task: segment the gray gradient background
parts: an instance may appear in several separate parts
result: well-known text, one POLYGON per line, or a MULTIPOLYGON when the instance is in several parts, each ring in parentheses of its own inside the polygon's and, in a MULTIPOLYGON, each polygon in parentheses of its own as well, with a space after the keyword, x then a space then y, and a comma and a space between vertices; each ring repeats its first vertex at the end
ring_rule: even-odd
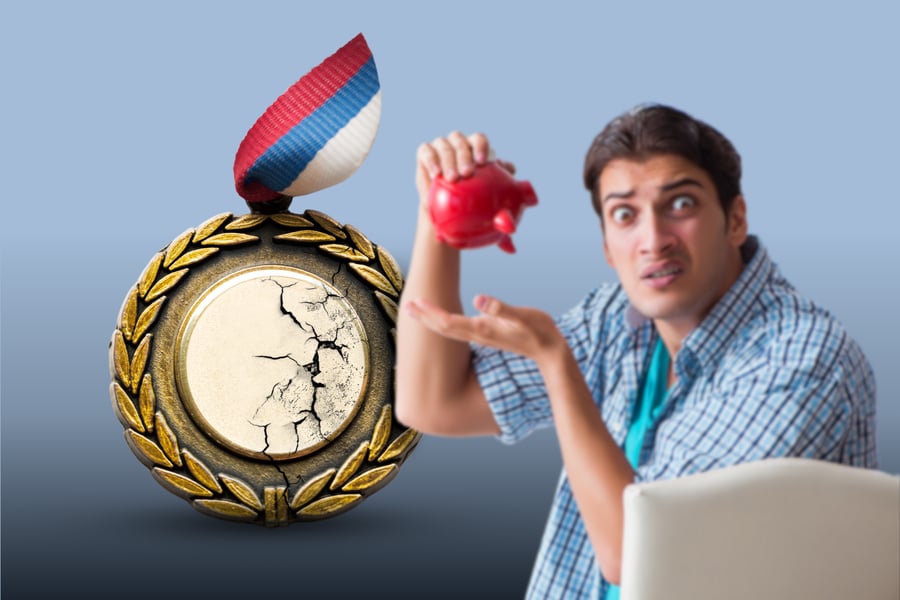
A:
POLYGON ((338 597, 388 592, 398 597, 521 597, 561 465, 554 433, 545 431, 512 448, 490 439, 451 440, 426 437, 389 487, 337 519, 273 531, 210 519, 160 487, 126 447, 108 398, 107 345, 121 301, 152 254, 183 231, 222 211, 246 212, 233 189, 231 169, 236 146, 261 112, 297 78, 362 30, 374 52, 383 90, 383 116, 377 140, 363 168, 341 185, 295 202, 294 210, 314 207, 357 226, 407 267, 415 217, 414 150, 420 142, 455 129, 488 131, 501 156, 514 161, 539 192, 541 203, 525 215, 513 257, 491 247, 466 254, 464 295, 485 292, 558 314, 596 283, 614 276, 601 260, 599 231, 580 183, 581 160, 592 137, 608 119, 640 101, 663 101, 683 108, 721 128, 743 153, 750 224, 794 285, 833 311, 872 359, 879 387, 879 454, 883 470, 900 473, 900 372, 893 359, 898 333, 896 313, 898 82, 897 2, 744 2, 556 3, 498 9, 500 3, 460 2, 455 8, 422 3, 304 2, 133 3, 61 2, 5 3, 0 11, 0 59, 3 63, 2 140, 2 591, 7 598, 45 598, 84 590, 95 597, 298 595, 329 592, 338 597))

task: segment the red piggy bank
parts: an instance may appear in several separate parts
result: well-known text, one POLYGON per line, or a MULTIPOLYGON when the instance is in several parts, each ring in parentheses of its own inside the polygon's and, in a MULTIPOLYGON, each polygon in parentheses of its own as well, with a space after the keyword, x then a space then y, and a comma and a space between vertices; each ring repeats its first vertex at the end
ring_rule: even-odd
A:
POLYGON ((517 181, 505 170, 492 162, 485 165, 477 166, 473 175, 451 183, 439 176, 434 179, 429 194, 429 213, 436 230, 436 236, 440 241, 456 248, 473 248, 497 243, 502 250, 511 253, 516 251, 509 235, 515 232, 525 208, 537 204, 537 197, 530 183, 526 181, 517 181))

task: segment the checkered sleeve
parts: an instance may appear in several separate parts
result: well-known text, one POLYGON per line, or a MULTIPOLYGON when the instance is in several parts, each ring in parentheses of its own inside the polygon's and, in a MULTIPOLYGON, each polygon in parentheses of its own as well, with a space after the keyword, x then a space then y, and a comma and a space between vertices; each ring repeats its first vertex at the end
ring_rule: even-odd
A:
MULTIPOLYGON (((489 347, 472 344, 472 360, 477 377, 501 431, 499 438, 504 443, 512 444, 522 439, 537 429, 552 426, 552 413, 545 386, 537 365, 530 359, 508 352, 489 347)), ((602 334, 603 312, 615 288, 604 286, 593 291, 580 303, 556 319, 557 326, 567 341, 583 372, 588 373, 596 354, 593 350, 600 348, 597 337, 602 334)))

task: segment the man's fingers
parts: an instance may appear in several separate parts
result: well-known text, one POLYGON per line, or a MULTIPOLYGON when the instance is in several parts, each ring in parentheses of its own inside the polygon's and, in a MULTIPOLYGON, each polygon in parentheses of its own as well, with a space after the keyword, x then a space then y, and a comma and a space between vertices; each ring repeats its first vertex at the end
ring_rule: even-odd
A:
POLYGON ((447 138, 443 138, 439 137, 432 141, 431 145, 437 154, 440 162, 440 174, 448 181, 455 181, 458 176, 456 151, 447 138))
POLYGON ((487 136, 481 132, 477 132, 472 134, 467 138, 472 150, 473 159, 477 165, 482 165, 484 164, 493 158, 493 151, 490 147, 487 136))
POLYGON ((417 150, 417 160, 419 167, 424 169, 427 173, 430 180, 440 173, 440 158, 436 150, 430 143, 422 143, 417 150))
POLYGON ((426 187, 437 175, 442 175, 444 179, 450 182, 454 182, 461 177, 467 177, 473 175, 476 165, 481 165, 493 160, 493 151, 487 138, 484 134, 479 132, 466 136, 458 131, 453 131, 446 136, 436 138, 429 143, 421 144, 417 151, 417 159, 419 170, 417 179, 423 183, 422 187, 426 187))
POLYGON ((448 135, 447 140, 454 149, 457 172, 462 177, 466 177, 472 174, 474 170, 475 159, 473 155, 473 149, 468 139, 459 131, 453 131, 448 135))
POLYGON ((515 318, 517 313, 516 308, 503 302, 498 299, 488 295, 480 294, 475 297, 473 303, 476 309, 485 314, 502 318, 515 318))
POLYGON ((421 323, 436 333, 449 338, 467 342, 472 341, 479 341, 476 337, 476 328, 472 323, 472 319, 463 315, 448 312, 423 300, 414 300, 404 304, 405 308, 421 323))
POLYGON ((489 346, 533 358, 560 342, 565 346, 565 339, 560 335, 552 318, 544 312, 532 308, 512 306, 490 296, 480 295, 475 298, 475 306, 483 314, 473 317, 449 312, 424 300, 407 301, 402 306, 421 324, 441 336, 463 342, 472 342, 485 346, 489 346))
POLYGON ((514 164, 510 162, 500 159, 496 159, 496 163, 512 175, 516 174, 516 168, 514 164))

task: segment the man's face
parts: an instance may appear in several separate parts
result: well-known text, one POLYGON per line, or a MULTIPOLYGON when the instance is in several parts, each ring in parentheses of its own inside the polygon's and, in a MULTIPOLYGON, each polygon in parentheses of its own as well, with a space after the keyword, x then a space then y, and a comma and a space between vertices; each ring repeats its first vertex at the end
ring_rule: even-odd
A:
POLYGON ((715 187, 707 172, 678 155, 658 155, 642 161, 615 159, 604 168, 598 180, 604 227, 604 251, 607 261, 616 271, 632 305, 646 317, 663 321, 686 333, 698 324, 735 281, 742 269, 739 249, 747 234, 745 205, 742 197, 736 198, 727 220, 719 202, 715 187))

